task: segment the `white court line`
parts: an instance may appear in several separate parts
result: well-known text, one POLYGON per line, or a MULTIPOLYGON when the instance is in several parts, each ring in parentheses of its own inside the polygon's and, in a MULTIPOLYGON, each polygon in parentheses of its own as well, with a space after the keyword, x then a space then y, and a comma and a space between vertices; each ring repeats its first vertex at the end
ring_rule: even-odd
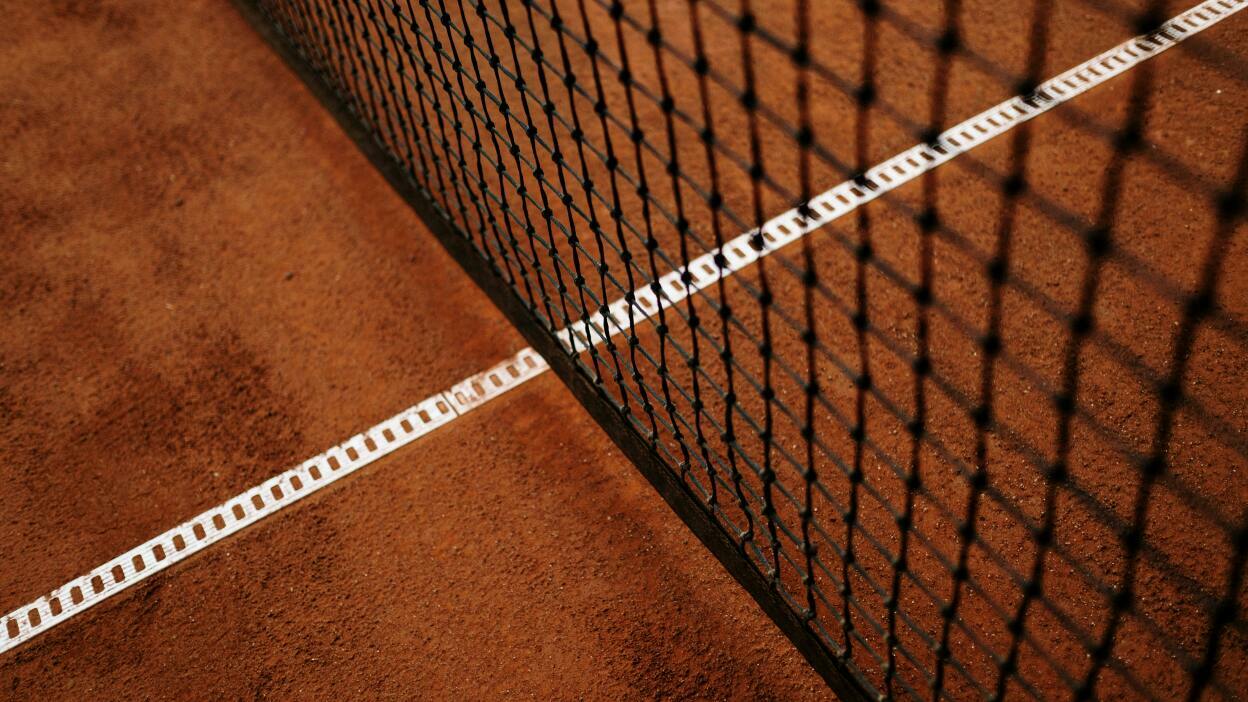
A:
POLYGON ((277 475, 118 556, 0 619, 0 653, 12 648, 104 600, 261 519, 280 510, 371 463, 547 370, 548 366, 536 352, 526 348, 508 360, 432 396, 394 416, 287 471, 277 475))
MULTIPOLYGON (((535 351, 526 348, 511 358, 417 404, 387 420, 124 553, 0 618, 0 653, 5 652, 94 605, 394 451, 547 370, 547 364, 535 351)), ((794 209, 773 218, 760 227, 765 243, 760 251, 750 243, 756 232, 748 232, 659 278, 661 296, 647 286, 634 292, 634 319, 644 319, 702 289, 957 156, 1135 66, 1247 7, 1248 0, 1208 0, 1166 22, 1152 35, 1136 37, 1040 85, 1031 103, 1018 95, 942 133, 934 143, 917 145, 868 170, 865 177, 876 186, 869 190, 849 180, 810 200, 813 216, 805 219, 794 209), (714 261, 722 253, 723 267, 714 261)), ((606 330, 602 313, 589 318, 595 345, 628 325, 628 300, 620 299, 608 306, 606 330)), ((564 346, 571 351, 589 347, 583 323, 558 332, 564 346)))
MULTIPOLYGON (((847 181, 809 200, 810 216, 804 219, 796 207, 769 220, 761 226, 763 247, 757 250, 751 241, 759 230, 751 230, 690 261, 687 265, 659 277, 660 296, 649 285, 634 291, 633 314, 636 321, 658 313, 660 304, 670 306, 742 269, 761 258, 960 155, 1122 73, 1247 7, 1248 0, 1208 0, 1162 24, 1153 34, 1137 36, 1039 85, 1030 102, 1017 95, 941 133, 932 144, 919 144, 869 169, 864 175, 871 188, 847 181), (715 261, 721 256, 722 266, 715 261)), ((629 327, 629 301, 623 297, 583 322, 574 323, 560 333, 564 347, 572 352, 588 349, 587 331, 595 345, 629 327)))

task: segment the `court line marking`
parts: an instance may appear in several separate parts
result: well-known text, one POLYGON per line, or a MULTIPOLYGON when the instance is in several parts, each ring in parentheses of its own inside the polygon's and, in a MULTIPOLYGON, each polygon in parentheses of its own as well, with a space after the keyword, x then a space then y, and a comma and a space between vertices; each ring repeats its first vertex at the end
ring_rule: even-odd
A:
MULTIPOLYGON (((657 278, 661 295, 649 285, 634 291, 632 306, 634 320, 652 317, 664 303, 669 307, 764 257, 956 157, 1142 63, 1247 7, 1248 0, 1206 0, 1160 25, 1155 32, 1130 39, 1041 84, 1030 98, 1015 96, 948 129, 930 144, 918 144, 869 169, 864 175, 869 188, 850 179, 809 200, 810 216, 804 218, 796 207, 770 219, 758 229, 751 230, 657 278), (752 241, 761 232, 761 248, 756 248, 752 241)), ((596 345, 628 328, 630 303, 626 296, 607 306, 605 313, 600 311, 560 332, 562 346, 572 353, 588 349, 590 337, 596 345)))
MULTIPOLYGON (((589 345, 585 327, 591 324, 595 346, 627 327, 629 304, 634 307, 634 320, 644 319, 706 287, 961 154, 1097 86, 1247 7, 1248 0, 1208 0, 1164 23, 1153 34, 1137 36, 1041 84, 1030 100, 1017 95, 943 132, 934 142, 915 146, 869 169, 864 176, 874 189, 849 180, 810 200, 811 217, 804 217, 795 208, 770 219, 758 230, 752 230, 658 278, 661 295, 648 286, 635 291, 632 304, 624 297, 588 319, 557 332, 564 347, 574 353, 589 345), (757 250, 751 241, 760 231, 764 242, 757 250)), ((0 618, 0 655, 135 584, 327 486, 546 371, 549 365, 528 347, 507 360, 462 381, 282 473, 271 478, 112 559, 0 618)))
POLYGON ((526 348, 507 360, 426 399, 367 430, 267 480, 116 557, 0 619, 0 653, 5 652, 135 584, 331 484, 546 371, 547 364, 535 351, 526 348))

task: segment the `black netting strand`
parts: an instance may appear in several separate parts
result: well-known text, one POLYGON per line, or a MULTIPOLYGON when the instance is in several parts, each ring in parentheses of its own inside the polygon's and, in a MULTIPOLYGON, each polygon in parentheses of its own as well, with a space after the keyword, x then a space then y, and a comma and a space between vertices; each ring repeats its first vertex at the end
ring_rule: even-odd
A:
POLYGON ((678 512, 841 694, 864 699, 1236 699, 1248 685, 1248 470, 1248 330, 1245 201, 1248 135, 1243 129, 1248 63, 1239 0, 1212 0, 1170 22, 1163 3, 1033 0, 1012 14, 978 4, 779 0, 241 0, 336 112, 467 269, 489 291, 678 512), (1047 79, 1133 37, 1126 74, 1112 79, 1116 58, 1090 65, 1095 96, 1065 100, 1073 85, 1047 79), (923 147, 887 170, 877 166, 918 142, 923 147), (970 126, 960 122, 1016 95, 970 126))

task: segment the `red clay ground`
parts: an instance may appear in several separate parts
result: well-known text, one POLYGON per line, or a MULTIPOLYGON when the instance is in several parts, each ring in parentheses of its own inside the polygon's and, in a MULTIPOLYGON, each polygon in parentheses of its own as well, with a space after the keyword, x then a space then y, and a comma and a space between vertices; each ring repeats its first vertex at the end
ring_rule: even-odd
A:
MULTIPOLYGON (((0 225, 5 244, 0 276, 0 481, 0 608, 6 611, 219 501, 515 351, 522 343, 268 48, 224 1, 171 8, 157 3, 9 2, 0 34, 0 225)), ((127 591, 0 658, 0 688, 12 699, 436 697, 827 697, 818 677, 613 448, 554 378, 545 377, 228 541, 127 591)))
MULTIPOLYGON (((305 456, 513 352, 520 342, 300 88, 224 4, 177 14, 79 3, 10 10, 12 36, 0 56, 6 141, 0 226, 15 232, 1 286, 6 328, 0 351, 6 492, 0 499, 0 594, 16 605, 305 456)), ((545 378, 304 504, 109 602, 0 661, 16 692, 34 697, 452 694, 503 696, 802 696, 822 690, 811 672, 619 459, 551 378, 545 378)), ((1204 35, 1241 61, 1218 66, 1176 50, 1157 60, 1148 153, 1130 166, 1115 242, 1187 291, 1210 226, 1207 203, 1157 165, 1155 152, 1182 162, 1207 181, 1225 182, 1243 135, 1243 48, 1242 15, 1204 35)), ((1225 424, 1213 431, 1185 409, 1172 444, 1170 478, 1192 486, 1226 521, 1238 518, 1248 491, 1231 440, 1244 435, 1244 236, 1237 237, 1218 299, 1235 324, 1199 337, 1188 394, 1225 424)), ((1225 578, 1226 540, 1167 484, 1161 486, 1146 539, 1157 549, 1136 582, 1142 613, 1163 628, 1171 648, 1198 654, 1204 620, 1190 593, 1156 563, 1167 560, 1214 592, 1225 578)), ((1082 118, 1067 109, 1036 121, 1031 173, 1034 189, 1080 216, 1094 212, 1108 140, 1074 128, 1082 118)), ((1108 265, 1097 311, 1098 328, 1150 374, 1163 372, 1178 306, 1117 263, 1108 265)), ((1091 416, 1131 449, 1146 449, 1156 406, 1150 387, 1095 343, 1084 352, 1081 397, 1091 416)), ((1028 208, 1017 231, 1014 272, 1069 313, 1085 261, 1077 238, 1028 208)), ((1045 383, 1056 383, 1066 332, 1052 314, 1016 291, 1007 293, 1003 343, 1045 383)), ((1057 3, 1046 72, 1061 70, 1127 37, 1132 28, 1078 2, 1057 3)), ((940 171, 942 217, 984 252, 993 246, 996 187, 979 182, 961 158, 940 171)), ((1095 501, 1121 515, 1136 476, 1114 447, 1079 419, 1071 473, 1095 501)), ((1103 580, 1113 580, 1122 564, 1112 532, 1065 492, 1056 505, 1060 547, 1103 580)), ((880 90, 918 120, 925 111, 932 56, 882 28, 880 90)), ((975 334, 982 328, 986 286, 973 257, 944 237, 936 244, 936 292, 975 334)), ((1000 371, 997 412, 1028 443, 1050 448, 1055 417, 1037 381, 1000 371)), ((1017 73, 1027 26, 992 2, 968 2, 967 43, 1017 73)), ((957 539, 936 501, 961 514, 966 483, 929 449, 919 524, 950 554, 957 539)), ((999 651, 1009 637, 984 597, 1013 606, 1018 593, 977 545, 970 562, 984 587, 969 594, 961 617, 999 651)), ((1184 671, 1133 615, 1115 653, 1135 663, 1149 688, 1179 694, 1184 671)), ((933 364, 953 389, 975 397, 978 350, 947 317, 933 318, 933 364)), ((1034 681, 1055 688, 1054 659, 1079 676, 1080 646, 1038 605, 1030 627, 1055 657, 1026 650, 1019 666, 1034 681)), ((992 435, 993 485, 1003 501, 1036 518, 1039 480, 1015 447, 992 435)), ((1047 596, 1095 634, 1107 603, 1055 557, 1048 562, 1047 596)), ((904 350, 913 348, 914 312, 905 293, 874 272, 868 274, 874 324, 904 350)), ((828 2, 815 15, 825 61, 854 74, 856 10, 828 2)), ((912 222, 873 204, 877 255, 913 280, 917 237, 912 222)), ((993 502, 980 513, 979 532, 1017 570, 1027 570, 1033 547, 1014 519, 993 502)), ((950 114, 963 117, 1014 92, 959 61, 952 77, 950 114)), ((832 237, 858 235, 847 220, 814 237, 821 279, 850 300, 854 264, 832 237)), ((932 389, 932 434, 966 461, 973 432, 964 409, 932 389)), ((819 84, 816 131, 841 154, 853 143, 851 104, 819 84)), ((908 406, 909 370, 876 339, 869 350, 879 389, 908 406)), ((1080 108, 1108 126, 1121 120, 1128 83, 1121 78, 1078 101, 1080 108)), ((765 100, 783 103, 794 78, 785 56, 759 49, 765 100)), ((866 423, 885 451, 906 455, 902 426, 871 400, 866 423)), ((819 305, 824 343, 853 360, 855 337, 831 304, 819 305)), ((876 116, 872 157, 887 156, 914 139, 876 116)), ((994 674, 983 651, 956 631, 951 646, 981 681, 994 674)), ((878 459, 866 459, 867 481, 896 505, 904 490, 878 459)), ((894 548, 895 534, 882 507, 864 497, 860 522, 894 548)), ((836 408, 848 411, 853 388, 825 362, 819 378, 836 408)), ((901 599, 922 627, 937 626, 935 606, 907 582, 901 599)), ((1235 690, 1248 646, 1230 638, 1218 675, 1235 690)), ((913 569, 945 598, 949 573, 928 555, 915 554, 913 569)), ((736 56, 731 27, 718 25, 710 49, 717 67, 736 56)), ((762 132, 771 164, 791 161, 794 151, 774 128, 762 132)), ((798 311, 801 290, 789 274, 772 278, 782 307, 798 311)), ((748 212, 748 183, 740 172, 724 176, 728 202, 748 212)), ((740 152, 745 133, 724 94, 720 127, 740 152)), ((1003 170, 1009 142, 1000 139, 974 155, 1003 170)), ((679 45, 684 4, 671 3, 662 19, 679 45)), ((800 342, 787 330, 775 340, 782 358, 800 360, 800 342)), ((888 566, 860 542, 863 569, 878 578, 888 566)), ((1107 698, 1131 693, 1111 671, 1096 692, 1107 698)), ((884 614, 860 576, 851 578, 870 615, 884 614)), ((696 177, 702 155, 688 132, 683 160, 696 177)), ((938 14, 906 7, 918 26, 939 30, 938 14)), ((762 22, 785 35, 787 12, 761 12, 762 22)), ((819 468, 841 500, 848 489, 829 464, 819 468)), ((797 407, 801 388, 784 380, 778 398, 797 407)), ((853 452, 845 435, 822 432, 836 452, 853 452)), ((795 426, 777 428, 778 443, 798 445, 795 426)), ((855 625, 873 647, 882 645, 860 614, 855 625)), ((677 88, 682 103, 697 90, 687 74, 677 88)), ((835 527, 834 507, 819 500, 820 519, 835 527)), ((859 661, 876 681, 880 672, 859 650, 859 661)), ((917 183, 896 197, 917 204, 917 183)), ((839 179, 816 168, 820 188, 839 179)), ((705 207, 690 218, 705 233, 705 207)))

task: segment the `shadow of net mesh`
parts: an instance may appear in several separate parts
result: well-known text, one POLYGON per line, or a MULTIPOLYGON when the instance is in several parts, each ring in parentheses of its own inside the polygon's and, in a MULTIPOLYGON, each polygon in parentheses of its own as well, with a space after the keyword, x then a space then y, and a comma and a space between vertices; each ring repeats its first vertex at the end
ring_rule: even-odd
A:
POLYGON ((1248 548, 1248 256, 1244 218, 1248 35, 1240 16, 894 188, 867 174, 872 166, 918 143, 939 155, 956 149, 945 129, 1015 94, 1030 105, 1055 100, 1042 81, 1136 35, 1153 35, 1185 7, 1168 3, 1041 0, 1026 3, 757 0, 399 0, 259 0, 258 8, 508 289, 521 298, 534 324, 559 337, 581 373, 733 540, 739 561, 758 572, 821 643, 823 662, 847 674, 862 697, 910 699, 1235 699, 1248 688, 1244 569, 1248 548), (874 198, 831 221, 811 203, 842 182, 874 198), (824 218, 781 247, 765 224, 783 211, 793 228, 824 218))

